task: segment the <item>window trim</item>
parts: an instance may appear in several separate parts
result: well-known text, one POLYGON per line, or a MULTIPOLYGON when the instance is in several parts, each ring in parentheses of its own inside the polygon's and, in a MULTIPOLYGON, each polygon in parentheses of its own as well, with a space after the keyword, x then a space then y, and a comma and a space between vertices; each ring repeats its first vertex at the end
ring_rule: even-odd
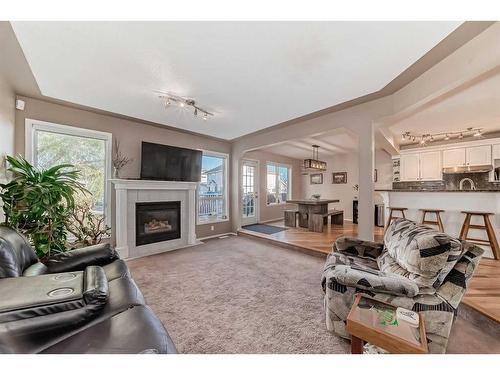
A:
POLYGON ((37 130, 67 135, 98 139, 105 141, 105 169, 104 206, 105 224, 110 227, 112 222, 111 199, 111 186, 110 179, 112 175, 112 133, 66 125, 26 118, 25 121, 25 157, 30 163, 34 164, 34 137, 37 130))
POLYGON ((200 220, 198 212, 199 186, 202 182, 198 183, 198 187, 196 197, 196 225, 203 225, 219 223, 227 222, 230 220, 229 199, 228 188, 229 190, 229 182, 228 173, 229 167, 228 165, 230 161, 228 153, 225 153, 208 150, 200 149, 202 152, 202 156, 209 156, 223 158, 226 160, 224 168, 224 183, 225 187, 223 196, 224 196, 226 211, 226 219, 217 218, 200 220))
POLYGON ((289 178, 288 191, 288 196, 287 200, 293 199, 292 198, 292 165, 284 163, 282 163, 271 161, 266 161, 266 206, 280 206, 290 204, 286 202, 276 203, 268 203, 267 200, 267 193, 268 195, 267 186, 267 181, 268 177, 267 168, 269 164, 273 165, 277 167, 286 167, 288 170, 289 178))

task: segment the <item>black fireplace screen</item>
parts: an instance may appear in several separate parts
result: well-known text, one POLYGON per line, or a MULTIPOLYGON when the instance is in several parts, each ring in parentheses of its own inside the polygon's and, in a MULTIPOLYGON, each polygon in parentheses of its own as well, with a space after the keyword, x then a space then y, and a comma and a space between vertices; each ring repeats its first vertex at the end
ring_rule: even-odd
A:
POLYGON ((136 203, 136 246, 180 238, 180 201, 174 201, 170 202, 158 202, 136 203))

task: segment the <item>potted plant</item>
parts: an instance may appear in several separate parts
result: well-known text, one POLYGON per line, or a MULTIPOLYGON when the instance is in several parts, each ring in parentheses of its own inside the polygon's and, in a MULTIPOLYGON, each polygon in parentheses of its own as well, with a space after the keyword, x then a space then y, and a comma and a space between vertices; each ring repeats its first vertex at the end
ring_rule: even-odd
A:
POLYGON ((70 246, 74 248, 95 245, 101 242, 102 238, 110 235, 110 227, 105 224, 105 216, 96 212, 92 209, 95 206, 92 198, 86 196, 78 199, 66 225, 67 230, 74 236, 74 240, 70 246))
POLYGON ((66 225, 75 205, 74 196, 77 191, 88 193, 82 184, 78 182, 79 172, 73 165, 67 164, 58 165, 45 170, 40 170, 31 165, 27 160, 20 156, 16 158, 7 156, 7 161, 9 165, 8 171, 12 173, 13 178, 10 182, 0 185, 0 197, 3 202, 3 208, 5 216, 5 224, 26 235, 33 245, 38 256, 43 259, 54 253, 66 251, 66 240, 67 234, 66 225))

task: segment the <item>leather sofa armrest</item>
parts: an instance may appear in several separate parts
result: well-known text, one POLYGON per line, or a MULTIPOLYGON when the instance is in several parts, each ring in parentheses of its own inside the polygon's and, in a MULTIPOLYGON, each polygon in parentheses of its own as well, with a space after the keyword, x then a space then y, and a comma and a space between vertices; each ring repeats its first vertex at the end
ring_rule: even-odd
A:
POLYGON ((100 244, 86 247, 68 251, 64 253, 57 254, 44 261, 49 273, 55 273, 84 270, 87 266, 103 266, 110 263, 119 258, 118 253, 108 244, 100 244))
POLYGON ((0 280, 0 286, 7 279, 9 285, 5 284, 3 287, 11 289, 21 282, 24 286, 20 285, 21 291, 29 286, 31 299, 16 297, 15 293, 10 295, 15 299, 7 303, 0 303, 0 352, 5 351, 9 353, 34 353, 40 351, 44 346, 49 345, 52 339, 63 336, 97 316, 104 308, 108 300, 109 293, 107 280, 103 269, 98 266, 90 266, 83 272, 77 271, 53 275, 13 278, 0 280), (55 297, 49 292, 64 289, 74 290, 74 293, 66 297, 55 297))
POLYGON ((384 247, 384 243, 377 242, 367 241, 351 237, 343 236, 338 238, 335 242, 332 250, 344 253, 348 255, 375 260, 380 256, 382 252, 384 247))

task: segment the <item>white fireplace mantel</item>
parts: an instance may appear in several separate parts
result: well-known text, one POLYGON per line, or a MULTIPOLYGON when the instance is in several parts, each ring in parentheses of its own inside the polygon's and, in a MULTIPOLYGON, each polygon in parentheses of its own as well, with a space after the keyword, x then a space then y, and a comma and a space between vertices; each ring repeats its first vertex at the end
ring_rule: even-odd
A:
POLYGON ((115 227, 116 239, 116 249, 122 258, 134 258, 158 253, 197 244, 195 229, 196 225, 196 190, 199 184, 195 182, 186 182, 118 179, 111 179, 116 195, 116 207, 115 211, 116 219, 115 227), (135 220, 135 204, 155 201, 181 201, 181 238, 144 245, 136 246, 135 241, 135 233, 136 229, 135 220))

